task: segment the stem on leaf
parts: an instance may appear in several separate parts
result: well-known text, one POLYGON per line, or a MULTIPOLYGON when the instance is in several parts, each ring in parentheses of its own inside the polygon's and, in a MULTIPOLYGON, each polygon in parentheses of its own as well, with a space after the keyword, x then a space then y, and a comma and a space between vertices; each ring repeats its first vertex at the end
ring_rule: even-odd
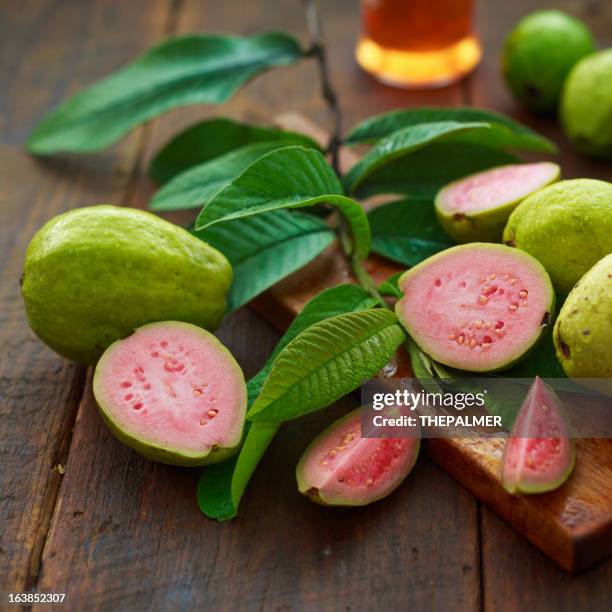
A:
POLYGON ((361 258, 357 257, 354 252, 353 241, 348 223, 341 213, 337 213, 337 221, 338 225, 337 229, 342 248, 350 263, 352 272, 360 285, 373 297, 380 302, 382 306, 388 308, 388 304, 380 294, 375 283, 364 267, 361 258))
POLYGON ((373 297, 379 301, 384 308, 390 309, 388 304, 380 294, 372 278, 365 269, 362 261, 358 260, 353 256, 351 259, 352 270, 360 285, 373 297))

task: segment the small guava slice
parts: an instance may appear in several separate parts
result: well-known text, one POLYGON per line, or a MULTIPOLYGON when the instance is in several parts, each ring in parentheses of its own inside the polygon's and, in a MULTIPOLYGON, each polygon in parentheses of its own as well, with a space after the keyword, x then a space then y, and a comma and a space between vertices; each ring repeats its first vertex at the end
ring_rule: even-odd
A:
POLYGON ((451 367, 474 372, 493 372, 509 367, 521 359, 537 342, 551 319, 554 308, 554 294, 550 278, 541 264, 527 253, 501 245, 488 243, 472 243, 451 248, 434 255, 406 272, 399 278, 398 285, 404 295, 397 303, 395 309, 399 320, 420 348, 438 362, 451 367))
POLYGON ((414 467, 420 447, 420 437, 384 438, 361 438, 361 408, 351 412, 328 427, 309 445, 297 465, 296 474, 299 491, 314 501, 323 505, 344 506, 362 506, 384 498, 397 488, 414 467))
POLYGON ((171 321, 149 324, 138 328, 129 337, 115 342, 104 352, 96 367, 93 382, 93 392, 100 411, 106 423, 119 440, 151 460, 177 465, 192 466, 223 461, 236 450, 241 440, 246 411, 247 393, 243 373, 231 353, 209 332, 192 324, 171 321))
POLYGON ((511 432, 506 442, 502 463, 502 484, 509 493, 540 493, 554 490, 561 486, 568 478, 572 471, 575 463, 575 451, 573 441, 569 436, 564 407, 555 392, 538 377, 536 377, 520 409, 511 432))
POLYGON ((504 227, 510 214, 524 198, 541 188, 557 180, 560 175, 560 166, 551 162, 540 162, 525 164, 512 164, 495 168, 474 174, 448 184, 439 191, 435 199, 436 214, 444 230, 459 243, 476 242, 500 242, 504 227))

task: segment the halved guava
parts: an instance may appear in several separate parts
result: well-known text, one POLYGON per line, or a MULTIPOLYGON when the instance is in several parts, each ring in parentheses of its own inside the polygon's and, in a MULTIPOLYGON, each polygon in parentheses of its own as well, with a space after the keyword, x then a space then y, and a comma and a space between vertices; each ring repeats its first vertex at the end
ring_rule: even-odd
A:
POLYGON ((448 184, 439 191, 435 199, 436 214, 445 231, 458 242, 463 243, 478 241, 491 242, 500 242, 504 227, 512 211, 529 195, 539 189, 559 179, 560 175, 560 166, 550 162, 506 165, 474 174, 448 184))
POLYGON ((572 472, 575 462, 575 453, 573 441, 569 436, 564 407, 555 392, 537 376, 522 405, 506 443, 502 463, 502 484, 509 493, 539 493, 554 490, 563 484, 572 472))
POLYGON ((398 285, 404 296, 397 302, 395 310, 399 320, 422 350, 440 363, 463 370, 477 372, 497 371, 511 366, 522 358, 538 342, 544 328, 549 324, 554 310, 554 293, 548 273, 537 260, 522 251, 501 245, 488 243, 472 243, 451 248, 434 255, 406 272, 399 278, 398 285))
POLYGON ((247 393, 243 373, 231 353, 209 332, 192 324, 177 322, 162 322, 149 324, 136 329, 132 335, 111 345, 98 361, 93 380, 93 392, 101 414, 109 427, 119 440, 151 460, 177 465, 194 466, 223 461, 236 450, 241 440, 246 411, 247 393))
POLYGON ((299 491, 318 504, 340 506, 361 506, 384 498, 397 488, 411 471, 417 459, 420 445, 420 437, 384 438, 361 438, 361 409, 357 409, 337 421, 326 429, 309 445, 297 465, 296 474, 299 491))

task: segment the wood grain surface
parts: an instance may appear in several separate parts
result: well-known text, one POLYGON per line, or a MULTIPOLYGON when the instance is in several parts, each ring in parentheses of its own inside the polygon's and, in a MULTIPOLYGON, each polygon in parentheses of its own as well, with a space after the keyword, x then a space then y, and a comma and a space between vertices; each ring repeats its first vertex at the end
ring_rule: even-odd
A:
MULTIPOLYGON (((297 494, 292 471, 303 448, 324 425, 357 404, 351 396, 325 411, 286 425, 274 441, 252 481, 235 522, 223 525, 208 521, 198 512, 194 494, 198 471, 151 464, 119 444, 103 426, 94 407, 87 373, 50 352, 28 330, 19 294, 19 278, 26 244, 35 231, 56 213, 78 206, 106 202, 144 206, 153 188, 142 176, 146 161, 170 135, 196 118, 218 114, 269 121, 271 116, 296 108, 323 126, 327 115, 318 93, 314 66, 309 62, 259 77, 222 109, 203 107, 174 112, 138 131, 107 152, 81 158, 31 159, 21 151, 22 143, 35 122, 59 100, 118 67, 169 33, 214 30, 248 33, 262 29, 289 29, 306 40, 300 2, 266 0, 215 2, 210 0, 28 0, 0 4, 0 275, 0 497, 0 610, 6 607, 6 593, 32 589, 66 593, 65 610, 194 609, 437 609, 488 610, 540 609, 604 611, 612 608, 612 561, 576 577, 567 575, 423 455, 406 483, 393 496, 366 509, 344 512, 316 507, 297 494)), ((539 2, 480 3, 479 25, 485 41, 485 62, 463 83, 429 92, 403 92, 378 85, 357 69, 351 52, 360 26, 355 1, 333 0, 321 5, 332 61, 332 78, 340 94, 345 130, 358 119, 399 106, 472 103, 495 108, 525 121, 561 143, 565 175, 610 178, 610 167, 579 158, 565 144, 554 122, 522 114, 503 90, 496 63, 503 35, 520 15, 540 6, 539 2)), ((230 318, 219 333, 249 375, 262 364, 279 335, 253 312, 244 309, 230 318)), ((556 4, 589 21, 603 45, 612 43, 612 8, 603 0, 567 0, 556 4)))

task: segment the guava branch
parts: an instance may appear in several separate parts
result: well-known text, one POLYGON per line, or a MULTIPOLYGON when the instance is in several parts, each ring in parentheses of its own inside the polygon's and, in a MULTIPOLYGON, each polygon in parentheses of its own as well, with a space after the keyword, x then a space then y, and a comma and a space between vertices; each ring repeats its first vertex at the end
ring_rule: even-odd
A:
MULTIPOLYGON (((317 63, 322 94, 332 119, 332 128, 326 151, 330 154, 332 166, 337 174, 341 176, 339 160, 339 153, 342 142, 342 115, 337 94, 331 83, 322 27, 317 9, 316 0, 303 0, 311 46, 306 55, 315 59, 317 63)), ((364 289, 384 306, 389 307, 380 295, 374 282, 363 266, 363 262, 355 257, 352 251, 352 240, 346 220, 338 213, 338 230, 343 248, 349 259, 355 278, 364 289)))
POLYGON ((330 154, 332 166, 338 175, 340 175, 339 156, 339 151, 341 144, 342 117, 337 95, 331 83, 322 27, 317 8, 316 0, 303 0, 304 8, 311 46, 306 55, 314 58, 317 63, 322 94, 332 119, 332 127, 331 134, 326 151, 330 154))

